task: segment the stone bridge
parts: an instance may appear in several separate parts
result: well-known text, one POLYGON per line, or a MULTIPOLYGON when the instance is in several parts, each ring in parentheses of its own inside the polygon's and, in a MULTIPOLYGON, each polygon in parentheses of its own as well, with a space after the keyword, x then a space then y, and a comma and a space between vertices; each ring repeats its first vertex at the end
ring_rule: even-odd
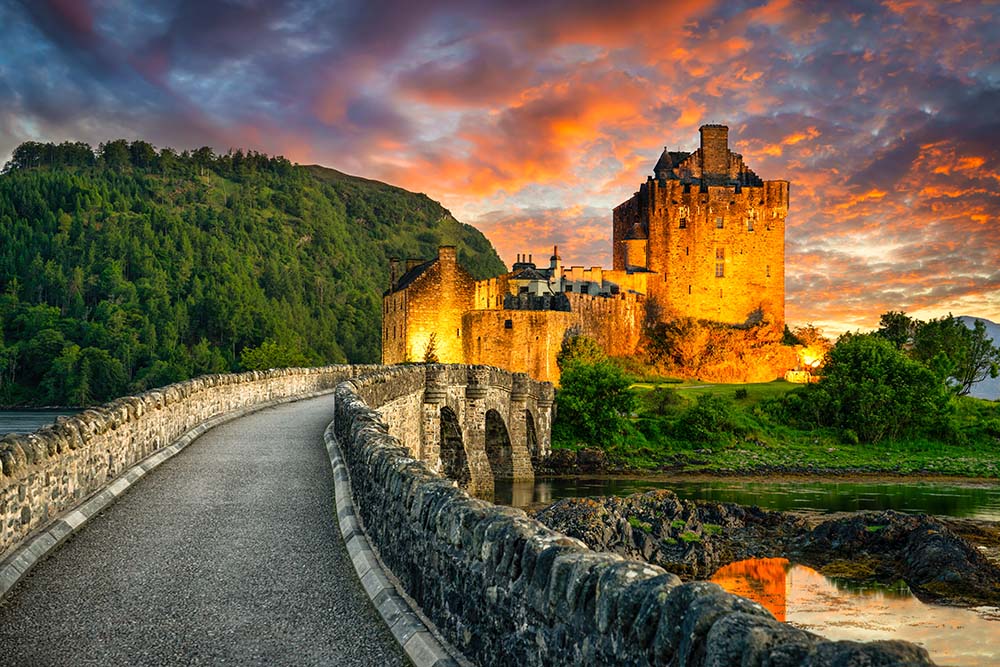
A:
POLYGON ((428 464, 431 469, 457 482, 475 495, 492 498, 494 480, 529 481, 533 479, 533 462, 548 454, 550 448, 553 396, 552 384, 533 381, 527 374, 513 374, 493 367, 481 366, 428 365, 392 367, 386 370, 384 380, 368 383, 363 390, 365 397, 382 415, 390 433, 399 439, 415 457, 428 464))
POLYGON ((404 366, 337 366, 203 377, 109 403, 25 436, 6 436, 0 443, 0 664, 333 664, 455 667, 467 660, 480 665, 769 665, 781 666, 930 664, 924 650, 902 642, 833 642, 776 621, 764 607, 705 582, 684 582, 658 567, 595 551, 515 510, 469 496, 504 478, 529 479, 532 459, 550 448, 552 386, 485 366, 404 366))

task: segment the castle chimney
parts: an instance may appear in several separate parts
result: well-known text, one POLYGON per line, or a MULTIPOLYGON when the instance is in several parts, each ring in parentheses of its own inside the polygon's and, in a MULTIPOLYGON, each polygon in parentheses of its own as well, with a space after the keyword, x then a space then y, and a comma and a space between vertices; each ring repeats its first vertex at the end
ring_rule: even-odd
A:
POLYGON ((439 263, 454 265, 457 260, 457 255, 456 246, 439 246, 438 255, 439 263))
POLYGON ((528 262, 529 264, 533 263, 532 260, 532 256, 530 253, 528 256, 528 262))
POLYGON ((720 124, 709 124, 700 126, 702 163, 702 177, 729 177, 728 127, 720 124))
POLYGON ((398 268, 399 270, 399 259, 393 256, 390 260, 390 289, 394 289, 398 283, 399 275, 398 268))

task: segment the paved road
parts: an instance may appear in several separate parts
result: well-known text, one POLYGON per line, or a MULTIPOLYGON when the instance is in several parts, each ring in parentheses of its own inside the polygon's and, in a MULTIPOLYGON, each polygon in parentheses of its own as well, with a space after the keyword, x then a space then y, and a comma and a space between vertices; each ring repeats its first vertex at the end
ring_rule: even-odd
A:
POLYGON ((332 415, 332 396, 267 409, 215 428, 150 474, 35 569, 0 604, 0 665, 47 665, 404 665, 408 662, 361 588, 340 536, 333 511, 333 482, 321 436, 332 415))

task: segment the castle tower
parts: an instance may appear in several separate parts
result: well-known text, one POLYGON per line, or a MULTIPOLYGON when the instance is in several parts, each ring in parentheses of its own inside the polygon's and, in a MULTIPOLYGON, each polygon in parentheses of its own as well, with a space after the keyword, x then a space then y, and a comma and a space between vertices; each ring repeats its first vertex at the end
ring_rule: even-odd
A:
POLYGON ((660 274, 649 279, 649 293, 675 314, 739 325, 761 312, 769 321, 784 324, 784 229, 788 207, 789 183, 782 180, 764 181, 746 166, 741 155, 728 149, 728 126, 712 124, 700 127, 700 147, 692 153, 664 150, 654 167, 654 173, 630 199, 613 210, 613 269, 633 272, 645 269, 660 274), (639 261, 645 251, 645 264, 639 261))

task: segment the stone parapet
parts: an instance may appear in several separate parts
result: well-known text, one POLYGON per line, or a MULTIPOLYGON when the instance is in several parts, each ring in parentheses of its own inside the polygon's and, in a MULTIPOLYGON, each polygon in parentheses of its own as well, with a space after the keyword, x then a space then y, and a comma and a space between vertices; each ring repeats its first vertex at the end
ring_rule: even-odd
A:
POLYGON ((0 442, 0 561, 4 560, 30 535, 97 492, 134 465, 165 447, 196 426, 222 414, 284 398, 331 390, 345 379, 360 373, 368 373, 375 367, 341 365, 306 369, 285 369, 221 375, 204 376, 134 396, 121 398, 97 408, 92 408, 26 435, 7 435, 0 442))
POLYGON ((684 583, 662 569, 613 554, 592 552, 581 542, 554 531, 518 510, 477 500, 415 458, 387 429, 377 403, 366 399, 387 373, 406 372, 379 370, 370 377, 359 377, 338 387, 333 428, 350 474, 356 507, 375 548, 409 594, 449 641, 475 663, 494 665, 731 665, 764 664, 780 666, 931 664, 924 649, 904 642, 834 642, 779 622, 761 605, 728 593, 710 582, 684 583))

